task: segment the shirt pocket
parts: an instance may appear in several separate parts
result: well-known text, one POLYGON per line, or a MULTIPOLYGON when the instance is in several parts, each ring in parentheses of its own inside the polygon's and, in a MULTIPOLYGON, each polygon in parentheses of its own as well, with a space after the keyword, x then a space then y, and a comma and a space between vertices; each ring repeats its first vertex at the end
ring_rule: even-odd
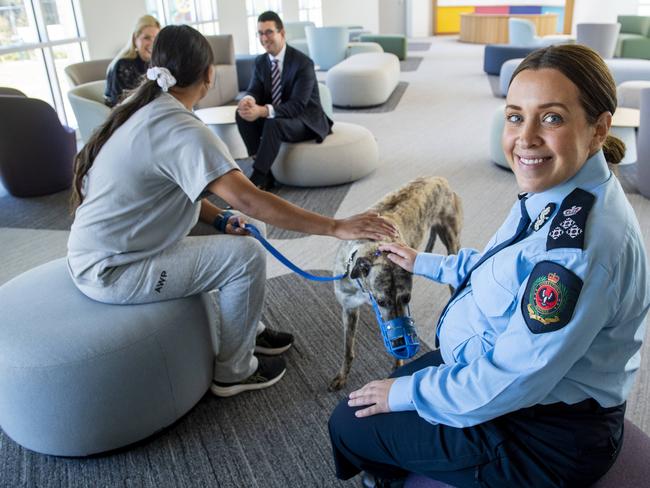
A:
POLYGON ((499 330, 502 326, 508 322, 516 306, 517 293, 519 287, 517 283, 516 289, 512 291, 502 284, 503 282, 514 281, 502 276, 498 281, 494 275, 493 268, 495 261, 493 260, 475 271, 472 275, 471 280, 471 289, 472 297, 480 313, 485 317, 488 331, 491 328, 499 330))

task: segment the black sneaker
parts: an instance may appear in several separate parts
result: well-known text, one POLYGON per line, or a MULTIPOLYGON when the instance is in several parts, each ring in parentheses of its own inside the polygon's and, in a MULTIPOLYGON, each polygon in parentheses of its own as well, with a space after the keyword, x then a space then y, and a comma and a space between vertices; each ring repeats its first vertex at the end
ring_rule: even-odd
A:
POLYGON ((256 339, 255 353, 273 356, 281 354, 290 348, 294 341, 294 337, 292 334, 278 331, 266 327, 263 332, 258 335, 256 339))
POLYGON ((213 394, 219 397, 228 397, 236 395, 245 391, 262 389, 272 386, 282 378, 286 371, 286 364, 283 358, 267 357, 258 357, 258 368, 252 375, 239 382, 233 383, 224 383, 213 381, 210 389, 213 394))
POLYGON ((254 169, 250 177, 251 182, 258 188, 264 191, 269 191, 273 189, 275 185, 275 179, 270 171, 267 173, 263 173, 257 170, 258 169, 254 169))
POLYGON ((403 488, 405 482, 405 478, 393 479, 387 479, 377 478, 371 474, 367 472, 362 472, 361 485, 362 488, 403 488))

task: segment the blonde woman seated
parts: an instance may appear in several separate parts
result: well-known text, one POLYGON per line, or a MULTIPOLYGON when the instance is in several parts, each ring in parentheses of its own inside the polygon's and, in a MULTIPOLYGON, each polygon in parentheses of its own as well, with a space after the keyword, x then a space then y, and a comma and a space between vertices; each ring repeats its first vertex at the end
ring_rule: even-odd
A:
POLYGON ((112 61, 107 70, 107 79, 105 93, 105 104, 112 107, 120 101, 124 92, 135 88, 139 85, 149 66, 154 41, 161 27, 157 19, 150 15, 144 15, 138 19, 130 40, 112 61))

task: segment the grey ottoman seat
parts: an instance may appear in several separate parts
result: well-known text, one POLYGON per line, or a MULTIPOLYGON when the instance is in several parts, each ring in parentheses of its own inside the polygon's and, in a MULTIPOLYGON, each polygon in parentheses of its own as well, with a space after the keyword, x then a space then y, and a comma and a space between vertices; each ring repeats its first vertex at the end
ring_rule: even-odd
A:
POLYGON ((331 93, 334 106, 349 107, 366 107, 379 105, 387 101, 399 82, 400 67, 398 58, 393 53, 366 53, 354 55, 337 64, 328 71, 326 78, 326 83, 331 93))
MULTIPOLYGON (((619 454, 614 464, 605 475, 594 484, 591 488, 635 488, 648 485, 650 477, 650 464, 648 460, 650 456, 650 438, 634 424, 626 418, 624 429, 624 441, 619 454)), ((405 483, 403 488, 453 488, 445 483, 411 473, 405 483)))
POLYGON ((375 170, 379 165, 378 147, 373 135, 369 130, 364 127, 354 124, 342 122, 335 122, 331 132, 321 144, 312 140, 298 143, 282 143, 280 150, 271 168, 274 176, 279 182, 288 185, 306 187, 328 186, 351 182, 363 177, 375 170))
POLYGON ((485 73, 492 75, 499 75, 502 64, 511 59, 522 58, 526 56, 537 48, 532 46, 520 46, 505 44, 489 44, 485 46, 484 53, 484 64, 483 69, 485 73))
POLYGON ((650 80, 646 81, 627 81, 620 84, 617 88, 617 94, 618 106, 621 107, 640 109, 641 105, 641 92, 645 89, 650 87, 650 80))
POLYGON ((47 454, 69 456, 84 456, 121 447, 142 439, 173 423, 193 407, 206 392, 212 379, 213 355, 207 319, 200 296, 143 305, 109 305, 93 301, 78 291, 69 276, 65 259, 58 259, 31 270, 0 286, 0 308, 3 318, 0 324, 0 425, 8 436, 28 449, 47 454))
POLYGON ((489 151, 490 159, 497 165, 506 169, 511 169, 503 150, 501 142, 503 132, 505 124, 505 106, 501 105, 495 110, 492 121, 490 131, 489 151))

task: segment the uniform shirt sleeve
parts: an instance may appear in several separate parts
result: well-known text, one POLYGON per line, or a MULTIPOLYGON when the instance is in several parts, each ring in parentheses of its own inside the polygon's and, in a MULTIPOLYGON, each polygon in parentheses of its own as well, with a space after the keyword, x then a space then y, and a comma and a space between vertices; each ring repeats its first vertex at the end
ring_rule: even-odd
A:
POLYGON ((521 285, 518 295, 508 312, 512 314, 505 330, 496 340, 493 347, 484 354, 467 363, 446 364, 421 370, 410 376, 400 378, 394 382, 389 393, 389 404, 392 411, 415 410, 427 421, 458 427, 472 426, 513 411, 540 403, 566 374, 575 362, 584 355, 598 333, 615 315, 621 294, 612 284, 618 281, 600 265, 594 263, 587 274, 576 259, 572 262, 557 262, 575 272, 584 282, 570 322, 562 328, 551 332, 533 334, 527 326, 520 305, 528 280, 521 285))
POLYGON ((428 253, 418 253, 414 266, 414 274, 422 276, 440 283, 447 284, 456 287, 462 282, 467 273, 480 258, 481 254, 477 250, 465 248, 462 248, 457 255, 452 255, 446 256, 438 254, 428 253))

